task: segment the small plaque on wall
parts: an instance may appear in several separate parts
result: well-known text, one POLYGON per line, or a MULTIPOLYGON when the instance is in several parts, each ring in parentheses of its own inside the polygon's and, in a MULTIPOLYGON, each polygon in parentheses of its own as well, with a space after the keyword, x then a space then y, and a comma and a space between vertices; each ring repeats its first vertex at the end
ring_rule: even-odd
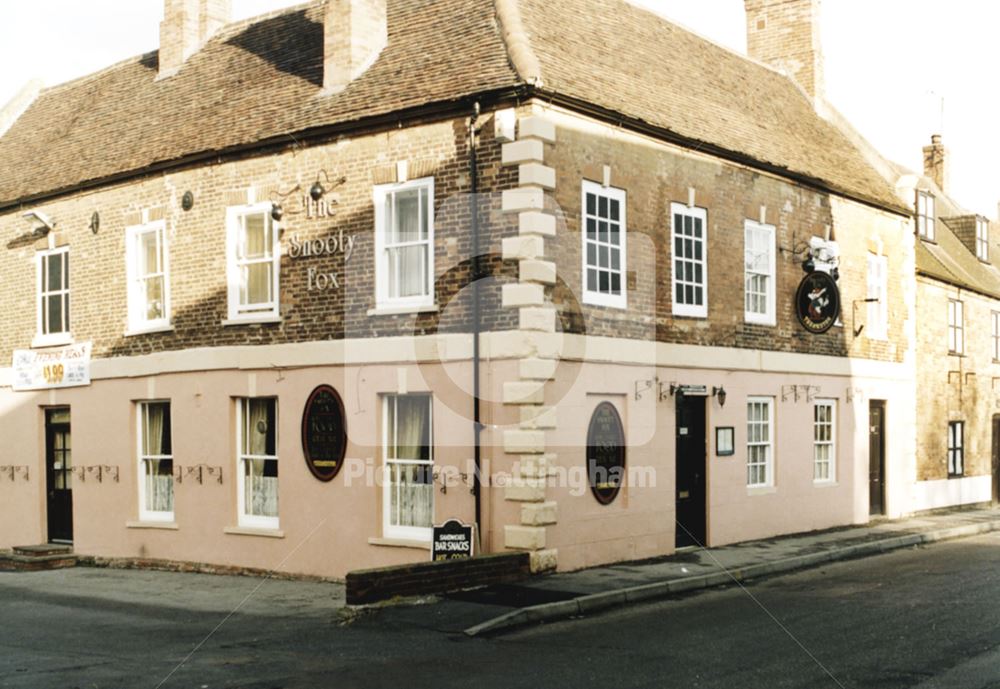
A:
POLYGON ((716 427, 716 456, 732 456, 735 454, 734 445, 734 427, 716 427))
POLYGON ((592 494, 599 503, 606 505, 614 501, 620 490, 623 481, 625 469, 625 436, 621 419, 614 405, 609 402, 601 402, 593 412, 588 429, 587 442, 587 467, 592 494))
POLYGON ((320 385, 310 394, 303 413, 302 424, 302 444, 305 460, 311 472, 318 480, 326 482, 331 481, 341 469, 346 451, 347 440, 345 415, 342 401, 335 389, 327 385, 320 385))

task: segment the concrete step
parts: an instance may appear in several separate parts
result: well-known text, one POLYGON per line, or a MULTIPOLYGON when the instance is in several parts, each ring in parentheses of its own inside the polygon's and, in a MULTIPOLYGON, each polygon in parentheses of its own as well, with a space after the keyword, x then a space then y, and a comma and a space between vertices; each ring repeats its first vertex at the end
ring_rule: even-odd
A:
POLYGON ((55 544, 39 544, 41 545, 16 546, 10 551, 0 551, 0 571, 43 571, 73 567, 77 566, 78 558, 73 552, 71 546, 55 544))

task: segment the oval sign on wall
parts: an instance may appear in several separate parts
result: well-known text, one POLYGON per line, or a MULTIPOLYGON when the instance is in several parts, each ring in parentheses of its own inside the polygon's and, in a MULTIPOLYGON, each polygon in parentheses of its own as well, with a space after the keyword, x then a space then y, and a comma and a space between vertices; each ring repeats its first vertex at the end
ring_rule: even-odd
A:
POLYGON ((614 501, 620 490, 624 478, 625 464, 625 437, 622 422, 615 406, 609 402, 602 402, 594 411, 589 424, 587 439, 587 467, 590 484, 593 495, 601 504, 606 505, 614 501))
POLYGON ((326 482, 331 481, 341 469, 346 451, 347 439, 345 414, 342 401, 335 389, 327 385, 320 385, 310 394, 303 413, 302 426, 302 444, 305 460, 311 472, 318 480, 326 482))
POLYGON ((821 334, 826 332, 835 324, 840 312, 840 300, 839 289, 835 280, 828 273, 816 271, 805 276, 800 284, 796 296, 796 313, 799 321, 806 330, 814 334, 821 334))

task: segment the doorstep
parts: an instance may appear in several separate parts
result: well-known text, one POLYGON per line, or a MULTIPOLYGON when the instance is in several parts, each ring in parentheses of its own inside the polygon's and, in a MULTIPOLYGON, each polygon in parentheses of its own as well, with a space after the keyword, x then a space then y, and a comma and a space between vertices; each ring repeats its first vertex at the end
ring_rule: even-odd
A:
POLYGON ((24 572, 45 571, 75 567, 78 562, 78 557, 74 554, 71 546, 54 544, 41 544, 37 545, 16 546, 10 551, 0 551, 0 571, 11 571, 24 572))

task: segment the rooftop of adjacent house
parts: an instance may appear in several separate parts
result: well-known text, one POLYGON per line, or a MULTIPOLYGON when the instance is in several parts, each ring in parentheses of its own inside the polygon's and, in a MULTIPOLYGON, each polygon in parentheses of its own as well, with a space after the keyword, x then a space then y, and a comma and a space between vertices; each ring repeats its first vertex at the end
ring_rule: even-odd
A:
POLYGON ((446 103, 533 83, 541 92, 643 124, 684 141, 805 180, 827 190, 902 213, 908 212, 885 180, 838 128, 819 117, 800 88, 779 72, 719 46, 623 0, 388 0, 388 45, 371 68, 337 94, 323 95, 324 2, 318 1, 226 26, 185 62, 176 76, 157 80, 157 52, 127 60, 95 74, 43 91, 0 140, 0 208, 207 154, 245 147, 327 126, 342 125, 418 107, 446 103))

